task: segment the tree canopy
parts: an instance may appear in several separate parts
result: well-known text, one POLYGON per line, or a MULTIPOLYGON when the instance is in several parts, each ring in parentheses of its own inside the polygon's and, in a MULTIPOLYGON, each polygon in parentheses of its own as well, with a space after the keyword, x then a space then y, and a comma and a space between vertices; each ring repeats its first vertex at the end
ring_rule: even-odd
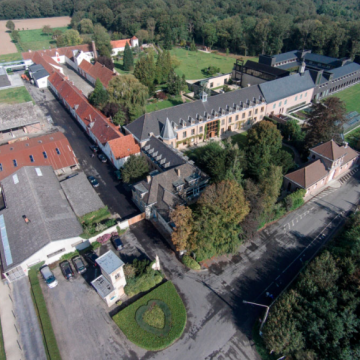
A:
POLYGON ((123 181, 127 183, 134 183, 143 179, 147 175, 149 171, 149 167, 147 162, 145 158, 144 157, 140 155, 140 156, 131 155, 129 159, 125 162, 124 167, 123 167, 121 172, 123 181))

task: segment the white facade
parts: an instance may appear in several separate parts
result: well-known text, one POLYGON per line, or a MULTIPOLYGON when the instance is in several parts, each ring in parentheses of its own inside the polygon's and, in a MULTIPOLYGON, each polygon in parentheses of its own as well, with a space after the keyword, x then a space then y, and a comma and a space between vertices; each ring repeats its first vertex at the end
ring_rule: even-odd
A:
POLYGON ((40 88, 44 88, 48 86, 48 82, 47 80, 49 76, 48 74, 48 76, 35 80, 36 85, 40 88))
POLYGON ((112 56, 116 56, 119 52, 123 52, 125 49, 126 40, 129 41, 130 41, 130 48, 135 48, 133 47, 139 46, 139 42, 137 38, 133 37, 132 39, 124 39, 124 45, 119 47, 113 47, 112 52, 112 56))

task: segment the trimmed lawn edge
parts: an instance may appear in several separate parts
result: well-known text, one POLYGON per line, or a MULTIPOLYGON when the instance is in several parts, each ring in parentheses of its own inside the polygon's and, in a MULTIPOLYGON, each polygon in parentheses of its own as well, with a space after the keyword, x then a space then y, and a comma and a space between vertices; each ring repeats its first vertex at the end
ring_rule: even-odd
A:
POLYGON ((0 360, 6 360, 6 355, 4 345, 2 330, 1 323, 1 318, 0 320, 0 360))
POLYGON ((44 297, 39 281, 38 274, 38 270, 34 269, 29 269, 29 278, 31 289, 31 295, 33 300, 36 313, 37 314, 42 333, 44 346, 46 351, 47 358, 53 360, 61 360, 61 357, 54 332, 52 326, 51 321, 46 305, 44 297))
POLYGON ((120 329, 129 340, 136 345, 144 349, 152 351, 157 351, 162 350, 170 346, 183 335, 187 320, 186 308, 174 285, 169 281, 167 281, 122 310, 112 317, 117 326, 118 325, 120 329), (152 300, 160 300, 166 303, 169 307, 171 311, 172 325, 170 330, 167 336, 157 336, 146 331, 139 326, 136 320, 136 312, 141 306, 145 305, 152 300))

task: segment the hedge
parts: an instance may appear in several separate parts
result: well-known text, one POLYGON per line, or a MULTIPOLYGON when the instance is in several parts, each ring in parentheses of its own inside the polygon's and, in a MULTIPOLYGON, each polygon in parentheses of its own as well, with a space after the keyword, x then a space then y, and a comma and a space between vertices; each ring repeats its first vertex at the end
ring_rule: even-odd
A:
POLYGON ((185 266, 191 269, 196 270, 200 270, 201 267, 200 267, 199 263, 198 263, 191 257, 187 255, 185 255, 182 257, 182 261, 185 266))
POLYGON ((32 297, 39 321, 42 332, 44 345, 48 359, 53 360, 61 360, 60 354, 56 339, 52 326, 50 318, 42 291, 39 281, 36 269, 29 269, 29 281, 30 281, 32 297))
POLYGON ((169 280, 121 311, 112 318, 129 340, 138 346, 148 350, 157 351, 165 348, 169 346, 177 339, 181 336, 185 328, 187 317, 185 307, 173 284, 169 280), (136 313, 139 308, 144 305, 147 305, 152 300, 159 300, 164 302, 169 307, 171 314, 170 330, 166 336, 159 336, 145 330, 136 322, 136 313))

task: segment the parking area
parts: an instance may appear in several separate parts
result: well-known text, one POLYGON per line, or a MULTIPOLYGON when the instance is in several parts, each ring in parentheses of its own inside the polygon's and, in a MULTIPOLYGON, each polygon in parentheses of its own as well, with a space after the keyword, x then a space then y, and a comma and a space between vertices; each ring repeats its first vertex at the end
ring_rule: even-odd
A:
POLYGON ((50 290, 43 281, 41 282, 43 292, 60 351, 62 359, 89 359, 97 360, 102 359, 106 360, 115 359, 138 359, 142 357, 145 352, 130 343, 109 316, 109 311, 113 308, 108 308, 89 283, 85 280, 96 276, 92 267, 83 276, 78 274, 72 281, 65 280, 58 265, 53 272, 58 281, 58 286, 50 290))

